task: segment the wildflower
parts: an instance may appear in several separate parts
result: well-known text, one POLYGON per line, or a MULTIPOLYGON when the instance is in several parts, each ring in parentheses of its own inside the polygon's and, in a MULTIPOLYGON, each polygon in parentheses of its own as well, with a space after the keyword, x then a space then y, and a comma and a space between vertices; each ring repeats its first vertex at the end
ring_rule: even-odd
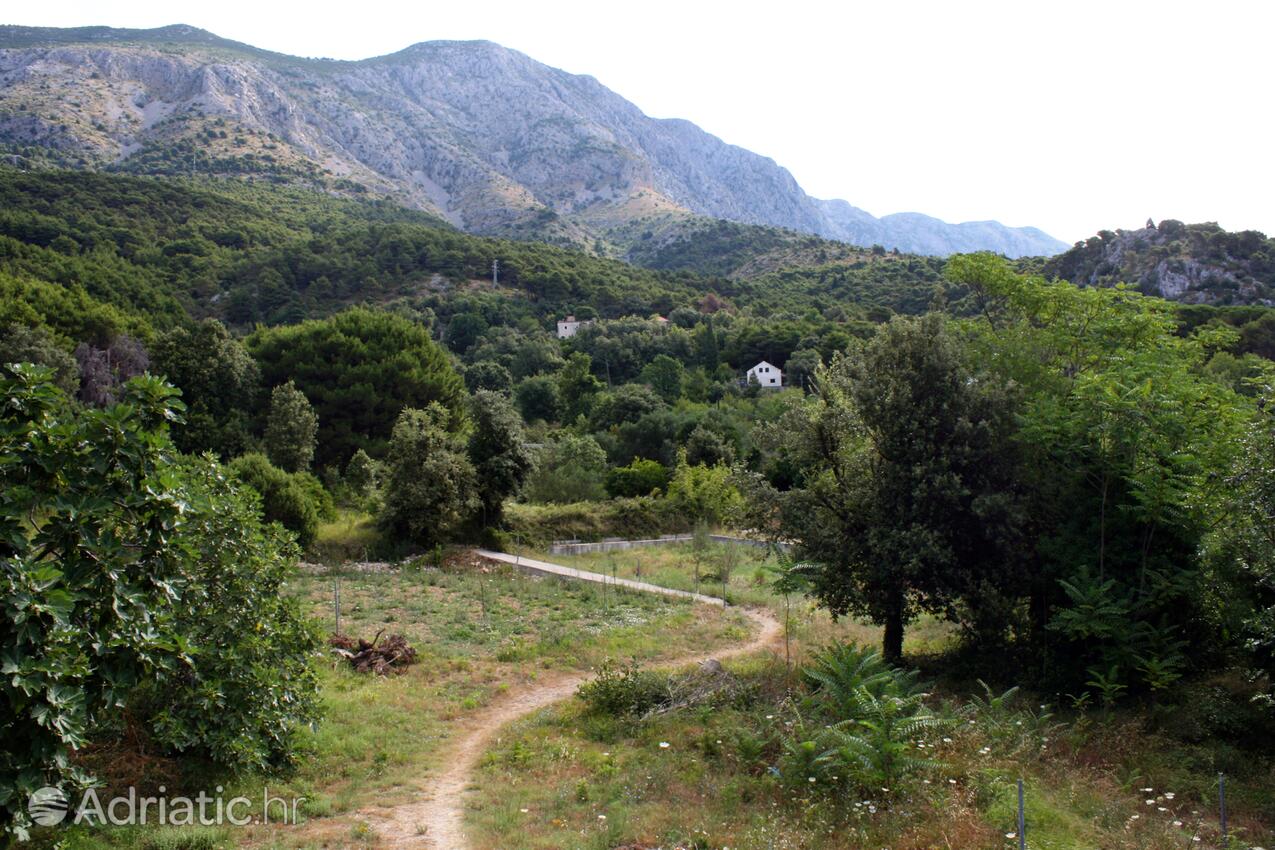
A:
POLYGON ((1164 797, 1168 800, 1173 800, 1175 796, 1175 792, 1165 792, 1164 797))
POLYGON ((1155 790, 1153 788, 1147 787, 1148 788, 1143 788, 1142 791, 1146 793, 1151 793, 1155 790))
POLYGON ((952 739, 949 737, 945 737, 942 739, 944 743, 948 743, 948 744, 952 743, 952 739))
POLYGON ((1004 836, 1008 839, 1013 839, 1017 837, 1017 836, 1016 832, 1007 832, 1004 836))
POLYGON ((670 747, 670 743, 662 740, 659 744, 659 748, 666 749, 670 747))
POLYGON ((953 778, 948 780, 949 784, 955 785, 957 783, 956 779, 953 778))
POLYGON ((1147 799, 1145 802, 1146 805, 1150 806, 1155 804, 1155 800, 1153 799, 1147 799))
POLYGON ((1136 820, 1140 818, 1140 814, 1135 814, 1131 815, 1130 820, 1136 820))
POLYGON ((1166 812, 1169 810, 1165 807, 1161 806, 1162 807, 1157 807, 1158 811, 1164 813, 1162 812, 1166 812))
POLYGON ((811 783, 816 783, 816 781, 817 781, 815 777, 812 776, 807 779, 811 783))
POLYGON ((1174 820, 1171 824, 1175 827, 1181 828, 1183 826, 1183 822, 1179 820, 1174 820))

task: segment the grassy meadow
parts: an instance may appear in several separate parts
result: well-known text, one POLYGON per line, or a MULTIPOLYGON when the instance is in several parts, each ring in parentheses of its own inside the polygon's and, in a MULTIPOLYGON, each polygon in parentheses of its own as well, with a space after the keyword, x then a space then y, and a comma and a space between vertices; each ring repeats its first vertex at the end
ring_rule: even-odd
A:
MULTIPOLYGON (((1019 692, 1007 698, 944 672, 945 648, 951 648, 951 627, 926 617, 908 630, 904 654, 936 680, 930 702, 948 722, 942 731, 910 742, 934 764, 907 786, 864 795, 821 785, 827 778, 782 776, 783 742, 807 723, 802 679, 775 656, 727 665, 737 680, 732 700, 634 719, 593 712, 579 698, 517 723, 485 760, 468 821, 477 850, 724 848, 732 850, 831 850, 851 847, 916 848, 1016 848, 1016 780, 1025 781, 1029 847, 1050 850, 1222 847, 1217 816, 1216 769, 1228 771, 1232 848, 1270 846, 1275 835, 1275 778, 1268 767, 1227 760, 1226 746, 1189 746, 1150 727, 1145 713, 1068 713, 1019 692)), ((526 555, 610 575, 692 591, 698 557, 702 592, 720 595, 723 587, 714 566, 726 557, 722 543, 697 553, 688 543, 601 553, 557 555, 527 550, 526 555)), ((873 626, 832 619, 803 599, 789 599, 791 648, 795 667, 833 639, 877 645, 881 632, 873 626)), ((765 551, 738 546, 725 591, 732 601, 769 607, 783 617, 786 601, 768 587, 765 551)))
POLYGON ((646 594, 617 593, 597 586, 526 576, 509 569, 473 560, 461 553, 437 567, 422 562, 391 572, 300 574, 290 588, 329 632, 334 627, 333 590, 339 580, 343 633, 371 639, 380 631, 403 633, 417 650, 419 660, 400 675, 385 677, 355 673, 333 658, 319 665, 325 717, 308 737, 295 770, 281 777, 220 777, 187 762, 142 756, 132 746, 86 756, 109 786, 137 785, 143 794, 164 784, 171 795, 224 783, 226 798, 240 794, 259 801, 265 788, 276 797, 305 797, 299 825, 237 828, 73 828, 38 837, 41 842, 60 836, 71 850, 133 847, 172 850, 248 846, 290 848, 377 847, 378 838, 363 810, 408 801, 426 788, 438 753, 456 723, 509 689, 554 672, 591 670, 608 658, 654 661, 741 642, 753 629, 742 614, 646 594))

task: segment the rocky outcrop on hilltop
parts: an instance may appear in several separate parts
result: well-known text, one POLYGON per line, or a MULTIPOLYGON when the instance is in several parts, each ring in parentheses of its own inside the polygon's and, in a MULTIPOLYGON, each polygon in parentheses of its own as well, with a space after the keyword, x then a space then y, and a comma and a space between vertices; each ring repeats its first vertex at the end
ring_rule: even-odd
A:
POLYGON ((1239 304, 1275 305, 1275 241, 1256 231, 1228 232, 1214 223, 1186 224, 1171 219, 1136 230, 1103 231, 1045 264, 1046 274, 1084 285, 1101 286, 1127 283, 1148 294, 1186 303, 1222 305, 1239 304))

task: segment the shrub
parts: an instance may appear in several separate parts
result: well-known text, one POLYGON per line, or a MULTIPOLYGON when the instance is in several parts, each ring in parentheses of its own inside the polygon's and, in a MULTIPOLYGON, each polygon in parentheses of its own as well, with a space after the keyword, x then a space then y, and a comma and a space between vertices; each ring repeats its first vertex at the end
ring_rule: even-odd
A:
POLYGON ((542 545, 555 540, 599 540, 605 537, 640 538, 690 530, 686 518, 675 514, 666 500, 648 497, 617 499, 602 502, 586 502, 557 505, 509 504, 505 512, 505 520, 510 531, 519 541, 535 545, 542 545))
POLYGON ((917 756, 916 739, 928 732, 948 727, 950 720, 928 712, 924 701, 927 695, 918 687, 916 671, 904 671, 886 664, 878 652, 850 644, 838 644, 820 651, 802 673, 815 689, 807 703, 829 722, 811 735, 799 729, 797 735, 785 741, 784 750, 789 769, 805 771, 805 777, 830 778, 862 790, 884 788, 897 789, 914 773, 939 766, 936 762, 917 756))
POLYGON ((606 468, 606 454, 591 435, 577 436, 568 432, 562 434, 539 453, 534 469, 528 479, 523 492, 531 502, 564 504, 573 502, 601 500, 605 495, 603 482, 606 468))
POLYGON ((268 522, 277 522, 297 535, 298 542, 307 546, 315 538, 321 519, 336 516, 332 500, 315 477, 307 473, 290 474, 274 466, 262 453, 248 453, 234 460, 229 467, 239 480, 253 489, 260 496, 262 517, 268 522))
POLYGON ((686 461, 686 452, 681 451, 678 463, 668 487, 668 498, 678 510, 691 520, 715 525, 730 521, 741 514, 744 506, 742 496, 733 483, 731 470, 724 466, 689 465, 686 461))
POLYGON ((618 665, 609 660, 604 661, 594 679, 579 686, 577 696, 584 701, 590 712, 617 717, 640 716, 669 701, 669 680, 667 676, 656 672, 639 669, 635 663, 618 665))
POLYGON ((189 660, 164 670, 134 699, 161 744, 175 751, 196 753, 233 768, 262 770, 286 764, 292 759, 295 733, 318 716, 317 682, 309 660, 320 644, 317 628, 301 611, 298 600, 280 593, 296 559, 296 548, 273 526, 263 526, 256 520, 254 500, 225 477, 218 465, 192 460, 185 471, 195 512, 187 528, 189 553, 193 556, 191 582, 175 614, 174 627, 189 647, 189 660))
POLYGON ((130 698, 152 697, 147 715, 158 738, 175 748, 200 751, 227 765, 278 763, 288 760, 294 730, 314 717, 316 691, 308 660, 314 639, 294 605, 278 595, 293 552, 275 529, 261 527, 252 498, 210 460, 180 463, 166 430, 182 410, 172 387, 148 376, 124 384, 121 403, 100 410, 73 406, 53 385, 52 371, 19 366, 0 375, 6 403, 0 410, 0 608, 0 649, 6 672, 0 683, 0 824, 21 838, 28 826, 25 799, 40 786, 77 786, 92 780, 70 760, 70 751, 89 742, 89 733, 130 698))
POLYGON ((654 460, 636 459, 629 466, 615 468, 609 471, 606 480, 606 491, 612 497, 631 497, 644 496, 663 491, 669 482, 669 473, 666 467, 654 460))

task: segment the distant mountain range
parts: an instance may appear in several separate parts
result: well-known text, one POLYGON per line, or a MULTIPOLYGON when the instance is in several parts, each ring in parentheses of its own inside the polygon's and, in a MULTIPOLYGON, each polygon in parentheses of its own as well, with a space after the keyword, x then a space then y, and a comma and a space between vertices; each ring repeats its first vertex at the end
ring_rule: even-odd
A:
POLYGON ((43 164, 153 174, 220 174, 312 183, 342 194, 374 193, 438 215, 467 231, 579 246, 622 258, 643 253, 645 243, 668 244, 706 228, 705 218, 783 228, 843 242, 932 255, 987 249, 1013 257, 1054 255, 1069 246, 1034 228, 1011 228, 995 222, 948 223, 914 212, 876 218, 844 201, 812 199, 775 161, 719 140, 688 121, 653 119, 591 77, 568 74, 490 42, 425 42, 388 56, 354 62, 290 57, 232 42, 187 25, 140 31, 106 28, 54 29, 0 26, 0 146, 11 162, 29 167, 43 164))

